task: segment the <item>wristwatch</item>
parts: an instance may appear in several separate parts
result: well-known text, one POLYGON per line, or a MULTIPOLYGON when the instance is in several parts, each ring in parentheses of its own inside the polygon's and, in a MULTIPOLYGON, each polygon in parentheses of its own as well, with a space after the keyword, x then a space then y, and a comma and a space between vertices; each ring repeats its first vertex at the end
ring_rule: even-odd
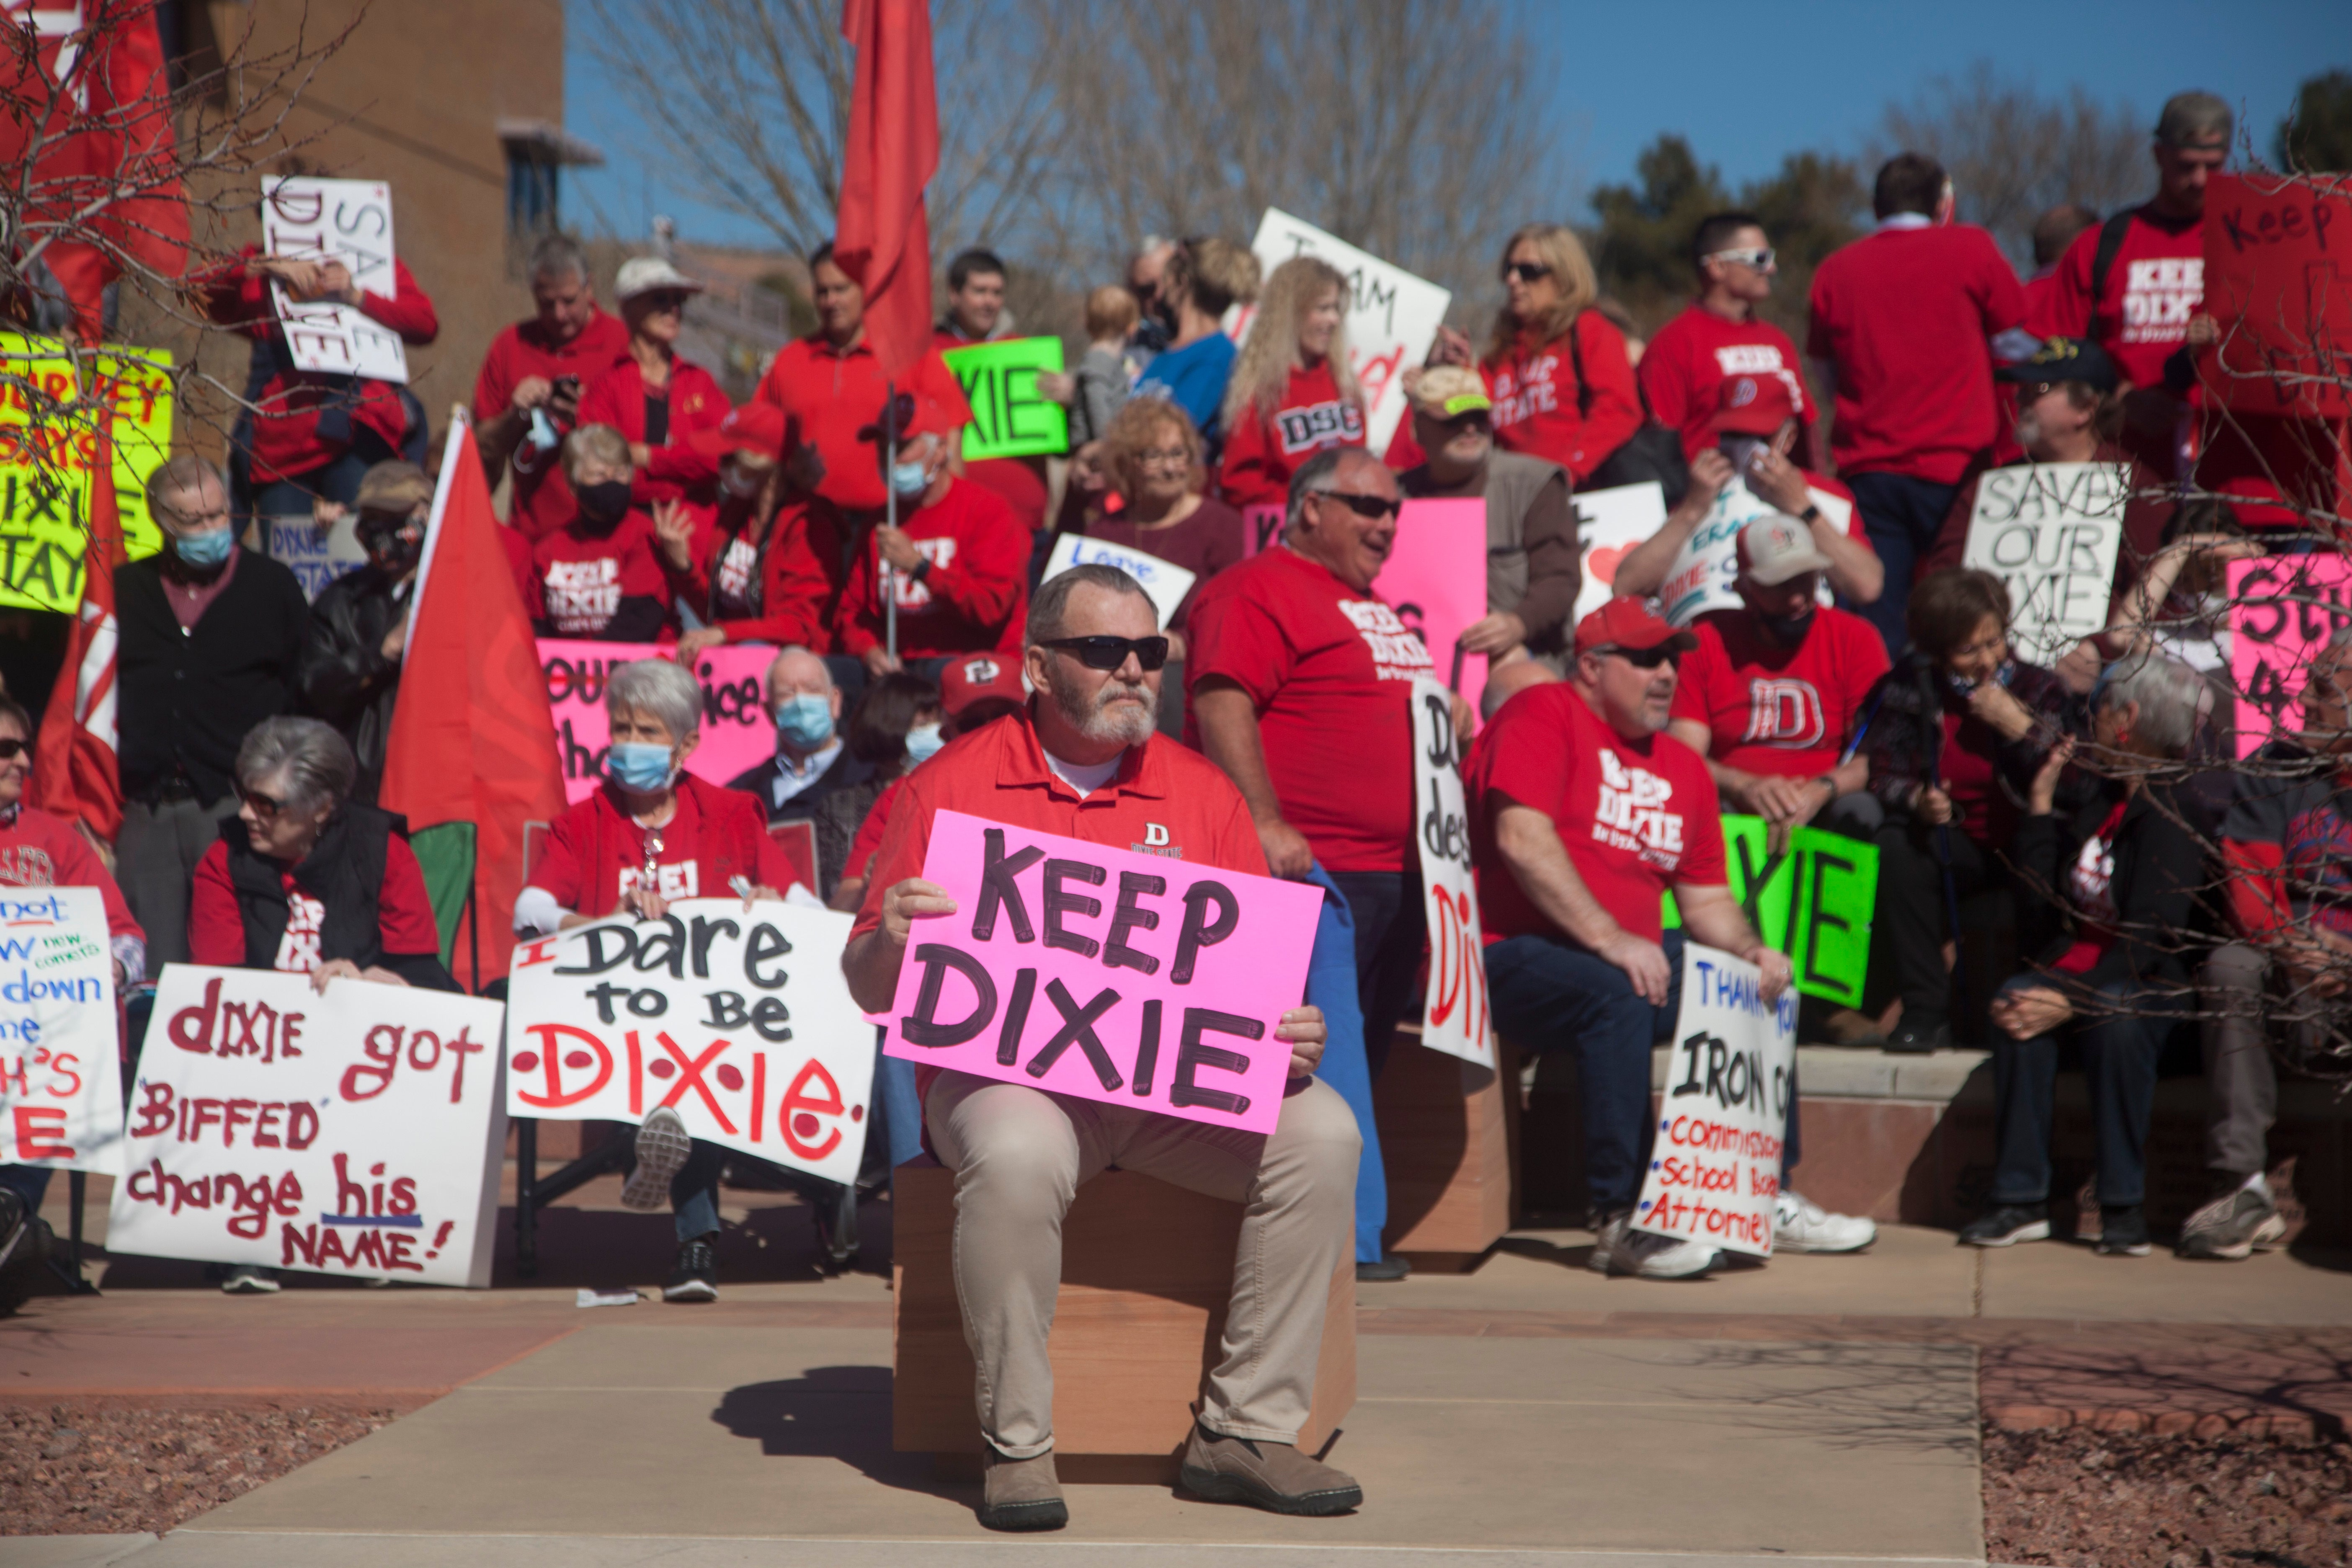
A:
POLYGON ((1800 515, 1800 520, 1809 524, 1822 521, 1823 515, 1817 504, 1810 502, 1800 515))
POLYGON ((925 583, 933 563, 930 558, 927 556, 919 560, 918 563, 908 574, 911 581, 918 583, 925 583))

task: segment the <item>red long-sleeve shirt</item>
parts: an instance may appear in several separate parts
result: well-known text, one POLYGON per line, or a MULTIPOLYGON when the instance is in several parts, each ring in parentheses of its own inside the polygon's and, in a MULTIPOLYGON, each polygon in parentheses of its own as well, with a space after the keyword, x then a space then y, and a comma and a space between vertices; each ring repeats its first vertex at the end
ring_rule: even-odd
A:
POLYGON ((1278 407, 1271 413, 1255 407, 1229 423, 1218 480, 1225 501, 1235 508, 1262 504, 1285 504, 1292 474, 1312 455, 1328 447, 1365 445, 1367 425, 1359 403, 1342 396, 1328 360, 1311 367, 1293 368, 1278 407))
MULTIPOLYGON (((1000 497, 968 479, 955 479, 938 502, 901 515, 901 526, 931 565, 923 581, 894 571, 899 655, 908 659, 988 650, 1018 657, 1026 603, 1031 536, 1000 497)), ((877 548, 866 542, 852 562, 835 624, 841 651, 856 656, 884 642, 885 618, 877 586, 877 548)))
MULTIPOLYGON (((318 430, 321 412, 348 402, 352 424, 374 430, 394 451, 400 448, 409 418, 393 383, 279 367, 258 390, 254 418, 253 478, 260 483, 298 476, 332 462, 349 444, 323 438, 318 430)), ((203 279, 209 318, 256 341, 256 353, 271 353, 282 367, 291 364, 283 331, 277 318, 268 277, 248 272, 246 263, 260 253, 258 246, 247 246, 236 260, 203 279)), ((413 345, 430 344, 438 334, 437 312, 403 262, 394 258, 395 294, 389 299, 362 289, 356 310, 413 345)))
MULTIPOLYGON (((635 470, 632 482, 632 504, 644 510, 661 500, 687 500, 707 513, 715 504, 716 467, 687 445, 687 437, 697 432, 718 427, 733 406, 709 373, 685 359, 675 359, 665 392, 667 404, 667 427, 664 443, 652 447, 647 460, 635 470)), ((580 425, 603 424, 617 428, 632 445, 647 441, 647 393, 641 366, 632 358, 609 369, 583 388, 579 405, 580 425)))
POLYGON ((1525 333, 1506 356, 1486 360, 1480 366, 1494 403, 1492 417, 1498 447, 1561 464, 1580 483, 1641 427, 1644 416, 1622 331, 1596 311, 1588 310, 1577 318, 1568 331, 1541 345, 1530 342, 1525 333), (1582 360, 1583 384, 1591 393, 1589 414, 1582 408, 1576 361, 1582 360))
POLYGON ((680 573, 665 554, 662 562, 677 598, 732 642, 770 642, 827 650, 835 587, 826 562, 838 562, 840 552, 837 513, 823 501, 800 500, 784 503, 773 520, 763 549, 748 528, 730 528, 726 515, 698 545, 691 569, 680 573))

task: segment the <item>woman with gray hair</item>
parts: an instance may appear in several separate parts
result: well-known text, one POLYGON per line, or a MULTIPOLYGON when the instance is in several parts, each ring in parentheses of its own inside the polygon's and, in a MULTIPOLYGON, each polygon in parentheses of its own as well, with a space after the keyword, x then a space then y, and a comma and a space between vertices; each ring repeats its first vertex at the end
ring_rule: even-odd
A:
MULTIPOLYGON (((560 816, 514 910, 514 928, 520 936, 541 936, 618 913, 658 921, 673 900, 709 897, 779 900, 793 879, 789 863, 768 833, 761 801, 749 793, 723 788, 682 771, 699 739, 703 689, 688 671, 668 659, 647 658, 612 667, 604 686, 610 740, 603 787, 560 816)), ((716 1300, 714 1237, 719 1229, 716 1192, 723 1149, 691 1139, 676 1111, 663 1107, 648 1114, 635 1137, 636 1163, 621 1196, 626 1207, 656 1211, 667 1200, 675 1214, 679 1253, 664 1298, 676 1302, 716 1300)))
POLYGON ((1989 1247, 2047 1238, 2055 1076, 2062 1037, 2072 1037, 2085 1063, 2095 1129, 2101 1255, 2147 1256, 2151 1247, 2144 1213, 2145 1152, 2158 1061, 2175 1031, 2195 1032, 2193 966, 2203 942, 2197 892, 2209 882, 2206 845, 2187 824, 2175 794, 2209 689, 2194 669, 2157 655, 2138 655, 2113 667, 2092 699, 2092 738, 2081 759, 2071 737, 2055 747, 2036 774, 2011 852, 2021 879, 2020 950, 2036 954, 2032 973, 2011 978, 1993 1001, 1997 1152, 1990 1210, 1960 1232, 1961 1241, 1989 1247), (2059 779, 2071 762, 2093 775, 2095 785, 2070 813, 2056 809, 2059 779))

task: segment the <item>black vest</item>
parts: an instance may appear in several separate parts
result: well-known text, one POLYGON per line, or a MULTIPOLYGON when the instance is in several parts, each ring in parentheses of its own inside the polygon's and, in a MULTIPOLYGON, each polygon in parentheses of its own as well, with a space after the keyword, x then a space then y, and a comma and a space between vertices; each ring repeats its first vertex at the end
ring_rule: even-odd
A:
MULTIPOLYGON (((379 963, 383 956, 380 907, 391 835, 408 836, 404 818, 365 805, 347 803, 330 819, 310 854, 292 870, 294 880, 302 890, 323 904, 320 963, 344 958, 363 969, 379 963)), ((291 915, 283 881, 284 863, 253 850, 243 821, 232 815, 219 825, 243 926, 247 968, 273 969, 291 915)))

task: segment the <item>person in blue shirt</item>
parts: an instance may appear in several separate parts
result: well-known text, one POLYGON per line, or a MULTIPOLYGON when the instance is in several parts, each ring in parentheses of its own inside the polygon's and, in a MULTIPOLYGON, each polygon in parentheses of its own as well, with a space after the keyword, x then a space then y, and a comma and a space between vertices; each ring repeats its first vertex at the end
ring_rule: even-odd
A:
POLYGON ((1155 307, 1174 331, 1171 346, 1150 362, 1136 387, 1136 395, 1161 398, 1183 408, 1202 433, 1213 465, 1223 444, 1219 416, 1238 348, 1221 328, 1223 316, 1234 304, 1254 301, 1261 277, 1258 260, 1245 247, 1214 237, 1181 241, 1167 262, 1155 307))

